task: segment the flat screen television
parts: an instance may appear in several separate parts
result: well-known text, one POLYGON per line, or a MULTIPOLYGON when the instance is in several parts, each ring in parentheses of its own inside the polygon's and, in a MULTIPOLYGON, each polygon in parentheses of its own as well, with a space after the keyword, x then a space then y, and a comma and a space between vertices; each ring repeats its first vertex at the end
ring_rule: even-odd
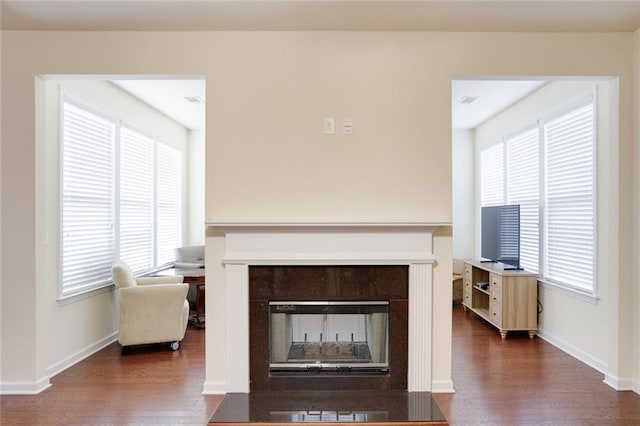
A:
POLYGON ((516 204, 512 205, 490 206, 481 208, 481 256, 485 261, 505 263, 505 270, 520 270, 520 206, 516 204))

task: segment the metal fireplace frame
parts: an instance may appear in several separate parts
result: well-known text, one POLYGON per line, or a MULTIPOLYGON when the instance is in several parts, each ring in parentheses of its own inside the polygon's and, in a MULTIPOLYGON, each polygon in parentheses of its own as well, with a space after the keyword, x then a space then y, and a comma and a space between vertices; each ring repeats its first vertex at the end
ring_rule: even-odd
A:
MULTIPOLYGON (((269 374, 293 374, 298 373, 307 375, 312 374, 338 373, 347 374, 389 374, 389 301, 374 301, 370 300, 352 301, 315 301, 269 301, 270 321, 269 331, 271 340, 269 374), (338 340, 337 334, 335 343, 348 346, 353 345, 351 349, 356 352, 356 348, 365 347, 370 359, 366 360, 358 357, 340 360, 336 359, 332 360, 325 357, 307 361, 295 360, 299 362, 274 362, 274 314, 295 315, 363 315, 384 314, 383 335, 373 336, 373 325, 365 326, 365 339, 356 341, 352 332, 350 341, 338 340), (376 362, 380 357, 371 354, 380 350, 384 351, 383 362, 376 362), (385 347, 376 347, 374 352, 371 345, 381 344, 385 347)), ((318 346, 334 344, 329 335, 324 336, 321 331, 319 341, 307 341, 307 334, 305 333, 304 341, 296 341, 293 336, 285 338, 288 343, 286 349, 289 355, 292 348, 309 345, 318 346)), ((282 325, 286 329, 278 330, 279 334, 286 334, 286 330, 292 331, 289 323, 282 325)), ((283 338, 278 346, 285 343, 283 338)))

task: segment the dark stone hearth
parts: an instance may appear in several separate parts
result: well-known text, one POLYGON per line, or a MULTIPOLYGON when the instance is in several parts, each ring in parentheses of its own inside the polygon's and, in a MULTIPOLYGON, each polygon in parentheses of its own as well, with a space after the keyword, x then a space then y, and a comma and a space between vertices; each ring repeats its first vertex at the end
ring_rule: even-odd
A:
POLYGON ((366 266, 249 266, 250 373, 250 390, 310 390, 353 389, 407 390, 408 304, 408 266, 366 266), (309 300, 322 301, 389 301, 389 374, 364 374, 324 373, 320 375, 269 375, 269 301, 305 301, 309 300))
POLYGON ((383 391, 343 391, 292 391, 252 392, 248 394, 230 393, 226 395, 210 421, 210 425, 218 424, 235 425, 255 423, 264 424, 283 424, 312 422, 317 423, 330 422, 334 424, 367 423, 374 425, 396 424, 429 425, 444 425, 448 423, 430 392, 383 391))

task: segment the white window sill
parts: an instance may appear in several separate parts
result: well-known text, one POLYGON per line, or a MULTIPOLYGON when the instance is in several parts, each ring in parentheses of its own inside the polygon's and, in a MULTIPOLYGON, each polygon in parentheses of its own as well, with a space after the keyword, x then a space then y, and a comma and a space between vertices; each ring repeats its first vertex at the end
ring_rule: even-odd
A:
POLYGON ((116 286, 112 283, 107 283, 101 287, 95 288, 90 289, 85 291, 65 296, 61 296, 57 301, 60 306, 67 305, 82 300, 107 292, 111 292, 116 286))
POLYGON ((595 305, 598 303, 599 299, 596 295, 589 293, 563 285, 543 280, 539 278, 538 281, 541 287, 555 292, 575 298, 595 305))

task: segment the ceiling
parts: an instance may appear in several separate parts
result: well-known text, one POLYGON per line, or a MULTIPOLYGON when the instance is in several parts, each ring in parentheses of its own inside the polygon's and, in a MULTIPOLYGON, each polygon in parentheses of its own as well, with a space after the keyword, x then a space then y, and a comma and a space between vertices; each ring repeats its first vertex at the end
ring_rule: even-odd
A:
MULTIPOLYGON (((472 31, 511 32, 630 32, 640 28, 640 0, 398 0, 127 0, 1 0, 0 25, 3 30, 168 31, 265 30, 472 31)), ((453 128, 473 128, 504 108, 539 87, 544 82, 528 81, 455 80, 452 84, 453 128), (478 97, 471 105, 458 103, 464 97, 478 97)), ((128 80, 115 83, 190 129, 204 128, 205 92, 203 80, 128 80), (185 96, 201 98, 203 102, 199 104, 186 102, 185 96)))
POLYGON ((110 80, 117 86, 178 122, 187 129, 205 129, 206 100, 205 89, 205 80, 201 79, 155 79, 151 80, 137 79, 129 79, 125 79, 110 80))
POLYGON ((452 80, 452 128, 457 129, 474 129, 485 121, 544 85, 548 80, 542 79, 538 80, 452 80))
POLYGON ((634 0, 381 0, 131 0, 2 0, 1 25, 4 30, 82 30, 194 31, 229 30, 370 30, 445 31, 490 31, 545 32, 633 31, 640 28, 640 1, 634 0))

